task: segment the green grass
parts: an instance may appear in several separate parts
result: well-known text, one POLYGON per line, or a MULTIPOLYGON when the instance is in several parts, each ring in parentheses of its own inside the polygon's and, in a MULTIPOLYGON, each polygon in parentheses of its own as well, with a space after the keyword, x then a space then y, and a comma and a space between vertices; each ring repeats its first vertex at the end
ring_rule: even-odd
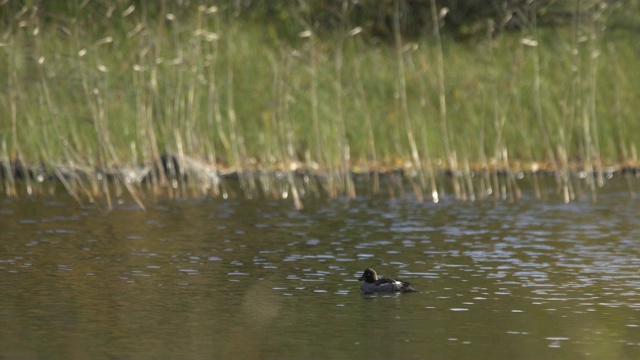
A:
MULTIPOLYGON (((586 170, 637 162, 636 149, 640 136, 636 101, 640 94, 636 60, 640 49, 640 36, 632 31, 604 29, 603 20, 583 20, 574 27, 530 29, 479 36, 470 42, 458 42, 445 35, 442 39, 443 69, 439 69, 437 43, 431 35, 412 42, 402 40, 402 55, 406 84, 407 114, 401 109, 399 69, 394 43, 375 43, 359 35, 345 36, 341 44, 338 30, 330 38, 302 37, 292 40, 279 38, 277 29, 236 18, 202 7, 184 8, 174 19, 170 12, 149 18, 140 8, 130 11, 114 2, 111 13, 76 9, 76 15, 42 21, 29 10, 8 20, 0 52, 0 139, 7 147, 3 161, 18 159, 27 163, 43 162, 48 169, 63 163, 86 167, 114 168, 152 162, 163 153, 181 154, 222 168, 270 170, 288 168, 297 161, 340 183, 345 179, 345 168, 388 170, 401 167, 460 170, 467 166, 479 170, 543 168, 560 173, 567 166, 586 170), (439 97, 446 99, 446 117, 440 116, 439 97), (439 88, 438 71, 444 72, 444 94, 439 88), (417 154, 411 155, 410 134, 415 138, 417 154), (447 152, 445 136, 451 145, 447 152)), ((354 27, 344 24, 346 32, 354 27)))

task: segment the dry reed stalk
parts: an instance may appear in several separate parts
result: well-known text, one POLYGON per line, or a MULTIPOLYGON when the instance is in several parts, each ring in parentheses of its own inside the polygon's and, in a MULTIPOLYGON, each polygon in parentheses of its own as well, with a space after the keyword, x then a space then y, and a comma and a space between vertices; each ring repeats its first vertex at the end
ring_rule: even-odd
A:
POLYGON ((186 179, 187 175, 185 170, 184 161, 186 155, 184 147, 185 147, 182 134, 178 128, 173 128, 173 138, 175 142, 177 151, 176 161, 177 161, 176 188, 179 198, 189 198, 189 190, 186 179))
MULTIPOLYGON (((596 198, 593 157, 594 143, 591 132, 591 114, 588 109, 590 100, 593 101, 596 99, 589 99, 588 93, 585 96, 582 86, 583 66, 582 61, 579 57, 580 53, 577 36, 578 36, 578 17, 576 14, 576 34, 574 39, 576 65, 578 70, 576 77, 579 80, 578 87, 579 94, 577 95, 579 102, 577 109, 580 113, 582 136, 582 155, 584 164, 582 169, 585 173, 587 185, 595 201, 596 198)), ((587 84, 583 86, 589 87, 591 79, 587 78, 587 84)), ((579 8, 580 1, 577 2, 579 8)))
POLYGON ((473 176, 468 158, 466 157, 465 156, 464 165, 465 163, 464 174, 464 178, 466 185, 466 199, 470 200, 471 201, 475 201, 476 199, 475 191, 474 189, 472 176, 473 176))
POLYGON ((629 186, 630 192, 633 198, 637 197, 636 196, 636 192, 634 188, 633 184, 631 181, 632 173, 635 173, 636 179, 639 175, 640 173, 639 171, 637 171, 639 165, 637 152, 636 149, 635 144, 631 144, 631 164, 628 179, 629 186))
MULTIPOLYGON (((154 154, 157 152, 157 143, 154 147, 151 143, 155 143, 155 132, 152 127, 153 106, 151 96, 151 90, 148 90, 145 74, 148 69, 144 64, 135 64, 133 67, 132 81, 135 89, 135 105, 136 113, 135 117, 136 125, 136 134, 142 156, 142 161, 152 163, 158 161, 154 154)), ((150 172, 152 188, 152 193, 157 194, 157 188, 159 180, 156 171, 150 172)))
MULTIPOLYGON (((211 65, 212 68, 207 70, 208 78, 207 105, 207 133, 214 133, 214 124, 215 110, 212 108, 215 107, 214 103, 217 102, 217 92, 215 88, 215 82, 214 84, 215 75, 211 75, 215 72, 215 65, 211 65)), ((210 138, 205 144, 208 161, 212 168, 212 170, 216 175, 219 174, 217 158, 217 150, 214 139, 210 138)), ((220 187, 219 182, 214 182, 212 191, 214 196, 217 197, 220 195, 220 187)))
MULTIPOLYGON (((17 112, 19 96, 18 93, 19 84, 18 77, 18 71, 16 63, 15 53, 12 48, 13 42, 8 42, 7 51, 8 49, 8 67, 7 88, 9 95, 9 101, 11 142, 13 150, 17 155, 15 161, 20 161, 21 154, 18 133, 18 127, 17 112)), ((5 191, 8 196, 18 196, 14 174, 14 170, 11 164, 11 157, 4 136, 3 139, 3 158, 6 171, 5 186, 5 191)))
MULTIPOLYGON (((328 163, 324 157, 322 150, 323 146, 323 133, 320 125, 319 112, 318 87, 318 70, 317 59, 318 55, 317 51, 317 47, 315 43, 315 35, 309 27, 310 38, 309 36, 310 60, 311 84, 310 92, 312 126, 314 130, 316 160, 319 170, 327 171, 328 163)), ((333 188, 333 182, 331 178, 329 178, 329 189, 333 188)))
MULTIPOLYGON (((90 85, 90 80, 83 62, 81 58, 88 55, 85 51, 78 59, 78 67, 82 86, 92 118, 98 146, 98 167, 105 170, 120 163, 111 140, 110 132, 107 125, 108 119, 102 94, 97 85, 90 85)), ((143 211, 145 207, 132 185, 122 178, 122 173, 116 169, 114 176, 115 181, 121 180, 132 198, 143 211)), ((95 173, 93 178, 101 182, 104 195, 106 197, 108 209, 112 209, 111 196, 111 192, 109 184, 110 178, 104 174, 95 173)), ((74 39, 77 46, 81 49, 80 42, 79 30, 76 25, 74 29, 74 39)), ((112 42, 110 41, 100 41, 93 45, 94 50, 98 46, 112 42)), ((108 72, 107 68, 98 63, 96 66, 101 72, 108 72)))
POLYGON ((331 158, 331 148, 329 143, 324 140, 332 138, 330 125, 324 126, 320 126, 320 118, 318 90, 318 66, 317 59, 320 55, 315 42, 315 34, 311 30, 309 39, 311 52, 310 56, 311 86, 311 114, 316 144, 316 160, 319 166, 318 167, 324 178, 321 182, 323 188, 330 198, 334 198, 338 196, 336 177, 334 176, 333 171, 334 170, 331 158))
MULTIPOLYGON (((427 131, 429 130, 425 120, 425 125, 422 137, 422 146, 424 161, 423 168, 426 173, 428 187, 427 192, 430 192, 432 202, 436 203, 440 202, 440 198, 444 198, 446 194, 444 191, 438 192, 438 177, 434 168, 434 165, 430 155, 428 136, 427 131)), ((422 76, 420 78, 422 85, 423 85, 421 89, 423 99, 430 96, 426 89, 427 89, 425 78, 429 77, 429 61, 426 56, 423 56, 420 62, 420 72, 422 76)))
POLYGON ((215 101, 213 104, 214 115, 217 130, 216 132, 226 153, 228 154, 232 152, 232 146, 231 144, 230 135, 227 135, 225 131, 222 113, 221 107, 220 92, 216 85, 215 71, 215 67, 211 69, 211 84, 213 84, 214 97, 215 101))
MULTIPOLYGON (((281 140, 281 144, 277 145, 275 151, 275 156, 279 157, 283 167, 282 170, 286 176, 287 186, 283 186, 278 191, 277 196, 283 198, 288 198, 290 192, 291 194, 295 208, 300 211, 303 207, 294 177, 294 173, 295 153, 293 143, 293 128, 289 116, 289 104, 292 98, 290 86, 287 82, 286 76, 291 73, 290 65, 291 57, 286 49, 281 49, 281 62, 271 59, 274 75, 274 80, 273 88, 275 93, 276 103, 276 109, 273 117, 275 122, 275 132, 271 132, 276 138, 281 140)), ((274 175, 274 183, 279 185, 280 181, 276 180, 274 175)), ((278 171, 274 169, 270 171, 278 171)))
MULTIPOLYGON (((619 81, 614 82, 615 116, 617 131, 619 151, 619 163, 623 165, 622 171, 623 171, 630 197, 634 199, 636 198, 636 193, 634 183, 632 179, 635 167, 637 167, 637 162, 634 162, 631 154, 633 152, 629 145, 633 146, 633 144, 627 144, 624 135, 624 128, 622 120, 622 100, 623 92, 619 81)), ((614 59, 613 63, 617 65, 618 61, 616 47, 612 46, 609 49, 614 59)), ((616 72, 617 78, 626 79, 619 66, 614 66, 614 71, 616 72)))
POLYGON ((571 174, 568 162, 568 158, 566 150, 562 145, 558 145, 557 151, 560 165, 560 169, 559 170, 562 182, 561 191, 564 203, 568 203, 575 199, 575 195, 571 178, 571 174))
MULTIPOLYGON (((483 145, 481 145, 481 149, 479 150, 480 158, 480 175, 480 188, 478 192, 480 199, 484 199, 492 195, 493 191, 491 180, 491 168, 487 159, 487 156, 483 145)), ((485 137, 484 126, 483 126, 480 144, 485 144, 485 137)))
MULTIPOLYGON (((636 167, 640 166, 637 149, 635 144, 632 143, 631 146, 631 154, 632 164, 636 167)), ((637 175, 640 176, 640 172, 636 172, 637 175)))
MULTIPOLYGON (((309 42, 309 55, 311 79, 310 95, 311 107, 312 126, 314 132, 316 160, 320 170, 328 171, 328 163, 322 151, 323 147, 323 133, 320 125, 319 112, 318 87, 318 68, 317 59, 318 55, 317 50, 317 46, 315 42, 315 34, 311 26, 307 26, 307 30, 309 42)), ((332 178, 328 176, 328 189, 325 189, 328 193, 334 188, 332 178)))
POLYGON ((11 161, 9 157, 7 147, 6 141, 3 137, 2 142, 2 155, 0 159, 4 168, 4 174, 5 172, 4 180, 4 184, 5 194, 8 196, 17 196, 17 193, 15 185, 15 181, 12 167, 11 165, 11 161))
MULTIPOLYGON (((113 162, 108 159, 111 148, 108 138, 109 132, 106 125, 106 121, 102 104, 102 97, 97 87, 93 91, 96 97, 95 104, 93 104, 89 100, 90 108, 92 108, 95 134, 98 145, 98 166, 93 168, 105 169, 109 167, 113 162)), ((104 173, 100 176, 97 172, 100 170, 96 170, 94 177, 98 178, 102 185, 103 193, 106 198, 109 210, 113 209, 109 184, 109 180, 104 173)))
POLYGON ((452 135, 450 134, 448 124, 445 85, 444 62, 443 50, 440 29, 440 21, 438 12, 436 6, 435 0, 431 0, 430 3, 434 33, 436 40, 436 47, 437 61, 439 112, 443 141, 447 158, 449 169, 452 175, 452 183, 456 199, 460 199, 462 191, 458 177, 457 162, 456 156, 450 145, 450 139, 452 135))
MULTIPOLYGON (((83 82, 83 86, 85 89, 87 96, 87 101, 91 110, 96 138, 98 145, 98 163, 96 168, 106 169, 111 162, 108 159, 108 151, 109 146, 107 138, 108 134, 108 130, 106 128, 103 109, 101 105, 101 98, 98 88, 93 88, 93 94, 97 97, 94 103, 89 94, 85 79, 83 82)), ((104 197, 106 196, 107 206, 110 211, 113 208, 109 184, 106 176, 95 173, 93 177, 97 179, 101 183, 104 197)))
POLYGON ((346 37, 346 27, 349 14, 349 0, 342 0, 340 19, 340 27, 338 39, 335 52, 335 64, 336 78, 335 82, 336 98, 336 109, 337 127, 340 141, 339 146, 340 166, 340 176, 343 180, 346 194, 349 199, 355 198, 355 188, 352 181, 350 167, 350 147, 345 124, 343 99, 344 95, 343 84, 343 57, 344 41, 346 37))
POLYGON ((201 96, 200 85, 201 80, 199 78, 203 72, 203 61, 205 57, 203 52, 199 34, 203 32, 201 16, 201 5, 198 10, 196 29, 192 35, 193 39, 193 44, 188 48, 191 50, 188 54, 189 59, 187 60, 189 77, 185 108, 186 128, 185 126, 186 152, 189 154, 199 153, 201 149, 201 137, 199 136, 197 128, 199 113, 198 109, 201 96))
POLYGON ((227 117, 229 122, 230 142, 235 163, 234 165, 238 174, 242 189, 245 191, 245 195, 251 198, 255 195, 256 188, 254 179, 252 175, 247 176, 246 172, 249 168, 246 161, 247 157, 243 139, 239 128, 235 110, 234 91, 234 61, 233 57, 235 53, 233 27, 229 26, 229 32, 226 39, 227 49, 227 62, 226 66, 227 92, 226 96, 227 102, 227 117))
MULTIPOLYGON (((44 55, 41 55, 38 61, 37 71, 38 81, 38 102, 40 107, 47 110, 40 118, 39 128, 41 129, 43 138, 43 149, 52 149, 52 143, 49 137, 48 124, 53 124, 54 128, 56 125, 52 115, 58 112, 51 98, 51 94, 45 70, 45 59, 44 55)), ((35 46, 37 54, 44 54, 41 36, 35 36, 35 46)), ((42 157, 48 156, 47 151, 41 150, 42 157)), ((62 133, 57 130, 58 135, 62 133)), ((50 164, 49 160, 46 164, 50 164)))
POLYGON ((506 146, 503 149, 503 161, 506 167, 507 176, 505 181, 509 190, 509 197, 510 201, 514 201, 521 198, 521 191, 517 183, 514 172, 512 171, 508 154, 508 150, 506 146))
MULTIPOLYGON (((289 116, 289 104, 291 97, 290 87, 282 78, 281 80, 284 90, 281 92, 283 96, 280 102, 282 105, 281 117, 280 121, 286 140, 286 154, 283 156, 284 160, 285 169, 295 208, 299 210, 303 209, 303 205, 301 201, 300 196, 294 177, 295 152, 293 142, 293 126, 291 123, 289 116)), ((290 74, 288 56, 285 56, 283 69, 285 74, 290 74)))
POLYGON ((596 201, 596 187, 600 187, 604 186, 604 173, 601 158, 598 131, 597 98, 598 60, 601 52, 598 40, 599 40, 598 32, 603 31, 598 28, 599 18, 603 15, 600 10, 594 9, 591 13, 589 30, 590 34, 589 45, 589 63, 588 61, 589 71, 588 78, 590 91, 588 95, 588 110, 590 122, 589 131, 589 135, 592 145, 591 155, 593 158, 593 167, 591 176, 594 183, 591 188, 592 192, 592 200, 596 201))
POLYGON ((535 198, 539 200, 542 199, 542 194, 538 177, 539 165, 535 161, 532 153, 531 146, 528 146, 528 152, 532 163, 531 168, 529 171, 530 176, 532 177, 534 194, 535 198))
POLYGON ((185 116, 186 100, 185 89, 187 81, 185 74, 187 65, 187 60, 183 52, 179 50, 177 58, 172 61, 172 65, 175 70, 176 74, 175 94, 173 98, 173 104, 167 101, 167 113, 171 124, 165 132, 167 139, 171 139, 171 142, 166 141, 174 146, 169 146, 172 151, 177 153, 175 160, 175 166, 171 180, 175 198, 187 197, 187 192, 185 178, 186 177, 183 164, 183 159, 185 158, 184 145, 181 131, 186 128, 186 120, 185 116))
MULTIPOLYGON (((71 182, 67 179, 67 175, 63 174, 62 173, 57 165, 54 164, 52 167, 54 173, 60 182, 62 183, 68 194, 70 194, 78 204, 82 205, 83 203, 78 193, 77 189, 75 185, 76 181, 71 182)), ((89 200, 92 202, 94 201, 89 200)))
POLYGON ((408 107, 406 78, 403 55, 403 50, 400 26, 400 15, 399 2, 402 0, 394 0, 393 21, 393 28, 398 77, 397 89, 398 93, 398 100, 402 115, 402 119, 404 123, 411 152, 411 156, 413 163, 413 167, 415 167, 419 181, 419 187, 414 186, 416 198, 420 201, 424 198, 422 191, 427 188, 423 169, 422 168, 422 162, 419 155, 412 126, 408 107))
MULTIPOLYGON (((569 169, 565 166, 564 171, 560 171, 552 145, 550 133, 547 125, 544 119, 543 115, 541 98, 540 61, 537 27, 537 2, 532 4, 531 18, 532 26, 535 41, 529 42, 520 42, 524 46, 528 46, 532 48, 533 56, 534 73, 533 86, 533 91, 535 114, 536 120, 542 131, 544 143, 548 153, 549 160, 552 166, 558 186, 562 186, 563 193, 568 194, 568 183, 569 169)), ((563 147, 562 153, 566 155, 565 145, 558 145, 563 147)))
POLYGON ((372 191, 375 194, 379 193, 380 189, 380 185, 379 166, 376 148, 370 109, 363 83, 361 66, 359 42, 359 37, 355 37, 361 32, 361 28, 357 27, 350 31, 350 34, 352 38, 351 43, 353 46, 355 55, 354 58, 354 69, 355 83, 359 98, 362 105, 366 131, 369 157, 368 161, 374 166, 371 170, 368 165, 367 170, 368 174, 373 175, 372 191))
MULTIPOLYGON (((200 137, 195 135, 198 133, 197 128, 197 119, 198 115, 197 106, 195 99, 200 97, 199 88, 197 82, 197 76, 191 76, 188 86, 185 112, 186 124, 184 134, 184 142, 183 147, 181 150, 183 155, 198 153, 201 147, 200 144, 200 137)), ((201 54, 196 55, 201 57, 201 54)))
POLYGON ((620 152, 620 158, 619 162, 624 165, 621 170, 623 171, 630 197, 634 199, 636 198, 635 182, 633 180, 633 176, 638 173, 637 170, 638 164, 637 159, 637 155, 635 152, 635 148, 634 144, 627 144, 623 141, 622 128, 623 130, 620 107, 621 107, 620 100, 621 96, 620 91, 620 87, 616 85, 616 93, 615 97, 616 101, 616 119, 619 132, 619 143, 621 148, 620 152))
MULTIPOLYGON (((303 172, 302 178, 303 184, 303 188, 306 194, 313 195, 317 198, 321 197, 320 196, 320 192, 319 185, 317 179, 313 176, 309 176, 313 174, 312 173, 309 167, 307 167, 306 171, 303 172)), ((311 151, 307 148, 304 152, 305 165, 311 164, 311 151)))
POLYGON ((150 179, 151 193, 155 196, 161 195, 169 182, 163 168, 158 142, 158 135, 154 126, 155 122, 162 123, 163 116, 160 110, 164 102, 160 92, 158 76, 160 61, 160 46, 151 46, 154 42, 149 35, 146 16, 146 12, 143 12, 141 23, 144 30, 132 33, 127 37, 129 41, 135 36, 139 38, 140 50, 136 54, 136 62, 133 66, 133 83, 135 88, 136 128, 137 141, 141 144, 142 158, 145 163, 154 164, 155 169, 150 172, 150 179))
MULTIPOLYGON (((316 174, 321 188, 323 188, 328 197, 333 198, 337 197, 336 182, 333 174, 330 157, 330 147, 324 142, 324 138, 332 138, 329 134, 325 134, 325 127, 321 126, 320 115, 319 96, 318 92, 319 86, 319 70, 318 59, 320 55, 316 41, 317 36, 312 25, 312 21, 306 19, 299 15, 298 19, 304 28, 304 31, 299 34, 299 37, 308 39, 307 44, 309 56, 310 90, 310 100, 312 124, 316 166, 312 162, 308 162, 309 168, 317 170, 316 174)), ((299 4, 304 8, 309 7, 305 0, 299 0, 299 4)))
MULTIPOLYGON (((206 127, 207 133, 214 133, 214 125, 221 122, 221 117, 219 105, 219 97, 216 85, 216 67, 218 58, 219 24, 219 17, 217 8, 208 8, 200 13, 213 14, 216 32, 209 37, 202 37, 207 48, 205 55, 204 71, 207 79, 207 96, 206 127)), ((212 170, 216 175, 219 174, 217 160, 217 151, 214 138, 211 138, 205 142, 205 146, 209 162, 211 164, 212 170)), ((213 193, 216 198, 220 195, 220 189, 219 182, 213 182, 213 193)), ((220 133, 219 137, 224 138, 224 133, 220 133)))
MULTIPOLYGON (((41 154, 45 163, 52 168, 54 174, 68 193, 77 203, 82 205, 82 201, 76 189, 75 185, 76 181, 72 182, 68 180, 66 175, 61 172, 60 165, 55 163, 55 160, 51 156, 48 151, 42 151, 41 154)), ((74 155, 74 150, 70 147, 66 137, 62 133, 62 131, 58 125, 58 122, 51 118, 51 123, 55 131, 55 136, 62 144, 62 151, 66 166, 70 164, 75 164, 74 158, 79 158, 77 154, 74 155)), ((43 81, 43 90, 45 101, 53 106, 51 100, 48 88, 45 81, 43 81)), ((47 131, 44 138, 45 144, 45 148, 50 149, 54 145, 49 141, 48 132, 47 131)), ((91 203, 95 202, 92 192, 86 191, 85 194, 91 203)), ((43 128, 46 129, 46 124, 43 124, 43 128)))
MULTIPOLYGON (((492 91, 493 121, 496 132, 496 139, 500 138, 501 134, 500 117, 499 113, 500 109, 498 98, 500 84, 499 84, 497 64, 493 50, 495 46, 493 34, 493 22, 489 22, 487 27, 488 49, 488 61, 491 67, 489 72, 492 80, 492 91)), ((489 160, 485 152, 485 142, 484 119, 481 134, 481 157, 482 167, 485 169, 483 195, 498 197, 498 181, 495 151, 493 160, 489 160)), ((494 149, 499 146, 499 141, 495 140, 494 149)))
POLYGON ((480 183, 479 187, 480 187, 478 192, 480 199, 485 199, 490 196, 492 192, 490 172, 490 168, 487 162, 486 158, 486 154, 484 154, 484 151, 481 151, 480 168, 480 183))
MULTIPOLYGON (((282 113, 284 95, 283 94, 283 87, 285 83, 282 78, 286 75, 274 55, 270 53, 268 57, 272 67, 273 77, 272 89, 274 89, 275 106, 270 107, 268 113, 263 116, 264 126, 265 130, 261 135, 262 142, 266 148, 263 163, 263 167, 265 171, 260 171, 264 181, 263 190, 272 198, 279 198, 283 197, 283 191, 280 187, 280 179, 278 179, 277 170, 286 157, 283 153, 283 146, 279 145, 278 141, 282 138, 274 135, 278 133, 279 128, 279 124, 278 120, 283 118, 282 113)), ((280 54, 282 61, 287 58, 286 50, 281 49, 280 54)), ((287 165, 284 165, 286 171, 287 165)))
MULTIPOLYGON (((16 147, 16 171, 18 171, 17 165, 22 166, 23 177, 21 178, 24 183, 26 189, 27 195, 32 195, 34 191, 33 182, 30 171, 28 168, 27 158, 25 156, 19 143, 18 143, 16 147)), ((32 129, 36 128, 35 122, 32 116, 27 116, 27 128, 32 129)))
MULTIPOLYGON (((84 96, 91 115, 91 120, 95 133, 97 142, 98 162, 98 167, 104 168, 107 164, 104 153, 105 149, 104 138, 102 137, 106 134, 101 133, 101 123, 98 117, 99 112, 95 97, 99 96, 99 91, 97 87, 92 87, 89 83, 89 79, 84 60, 87 55, 88 51, 83 45, 80 40, 82 38, 79 27, 76 23, 72 31, 72 36, 75 46, 80 49, 77 56, 76 68, 80 76, 80 80, 84 96)), ((94 182, 99 182, 102 184, 103 196, 106 197, 107 207, 110 211, 112 209, 111 198, 106 178, 97 173, 96 165, 93 168, 94 174, 88 178, 94 182)), ((90 191, 77 178, 73 183, 80 186, 80 191, 86 193, 90 191)))
POLYGON ((505 199, 504 184, 501 184, 501 179, 499 174, 504 170, 505 165, 503 161, 503 149, 505 146, 503 142, 503 132, 506 121, 506 114, 496 114, 497 118, 495 119, 496 137, 494 147, 494 157, 492 161, 492 174, 494 194, 496 198, 505 199))

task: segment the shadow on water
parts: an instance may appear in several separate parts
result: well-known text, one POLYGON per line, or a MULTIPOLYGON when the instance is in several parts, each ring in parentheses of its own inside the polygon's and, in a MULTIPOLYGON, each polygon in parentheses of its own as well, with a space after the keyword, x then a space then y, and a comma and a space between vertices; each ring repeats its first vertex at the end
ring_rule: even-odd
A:
POLYGON ((628 359, 640 357, 640 279, 638 253, 640 249, 640 204, 614 186, 595 203, 524 200, 512 203, 498 201, 421 203, 372 195, 351 200, 311 200, 300 212, 284 201, 226 200, 159 201, 144 213, 124 204, 107 213, 93 206, 79 206, 65 195, 0 200, 0 287, 0 357, 13 358, 178 358, 423 358, 524 359, 587 358, 628 359), (366 267, 373 267, 382 275, 410 281, 418 293, 361 295, 357 279, 366 267))

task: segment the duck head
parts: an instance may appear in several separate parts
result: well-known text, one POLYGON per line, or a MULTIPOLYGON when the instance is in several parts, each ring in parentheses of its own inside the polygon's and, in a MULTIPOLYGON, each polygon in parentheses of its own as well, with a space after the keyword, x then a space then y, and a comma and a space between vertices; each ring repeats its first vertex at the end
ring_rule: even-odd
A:
POLYGON ((360 281, 364 281, 368 283, 373 283, 377 281, 377 274, 373 269, 369 268, 364 271, 362 275, 358 280, 360 281))

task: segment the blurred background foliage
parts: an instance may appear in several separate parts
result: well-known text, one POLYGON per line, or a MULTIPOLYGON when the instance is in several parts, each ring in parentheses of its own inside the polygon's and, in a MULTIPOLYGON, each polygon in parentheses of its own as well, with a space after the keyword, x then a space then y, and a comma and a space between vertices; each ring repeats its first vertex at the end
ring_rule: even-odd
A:
MULTIPOLYGON (((441 33, 465 40, 484 35, 488 30, 513 31, 531 26, 531 20, 535 12, 536 26, 554 26, 571 24, 579 16, 590 16, 607 8, 623 9, 607 19, 613 26, 640 31, 640 0, 582 0, 576 1, 554 0, 434 0, 441 33)), ((215 6, 228 15, 246 21, 262 23, 280 39, 294 39, 302 26, 312 28, 320 35, 328 35, 340 27, 347 7, 347 22, 362 29, 369 39, 390 42, 393 38, 393 17, 396 0, 230 0, 226 1, 214 1, 207 5, 215 6), (302 18, 307 24, 300 24, 302 18)), ((195 12, 202 2, 197 0, 159 0, 151 2, 143 0, 108 0, 76 2, 41 0, 4 0, 4 6, 0 6, 0 14, 6 23, 12 21, 12 17, 23 9, 38 9, 37 15, 44 21, 55 21, 60 18, 65 18, 77 12, 78 8, 89 8, 98 15, 133 6, 148 18, 156 17, 162 22, 161 14, 173 13, 177 18, 195 12)), ((401 30, 404 37, 413 38, 428 35, 434 30, 431 0, 399 0, 401 30)), ((83 17, 89 12, 83 11, 83 17)))
MULTIPOLYGON (((419 193, 436 194, 436 167, 459 175, 463 165, 470 183, 470 169, 492 169, 494 174, 511 167, 555 172, 566 199, 570 198, 570 167, 585 169, 583 174, 602 173, 602 163, 638 168, 638 129, 636 100, 640 91, 637 68, 640 0, 239 0, 217 1, 195 0, 0 0, 0 79, 7 79, 0 94, 0 164, 42 162, 59 172, 61 168, 112 168, 130 164, 171 163, 163 153, 198 160, 195 172, 204 181, 199 189, 217 188, 216 167, 243 169, 315 169, 325 174, 327 194, 350 193, 349 169, 406 169, 417 178, 419 193)), ((4 187, 12 194, 11 178, 4 187)), ((462 188, 453 177, 457 195, 462 188)), ((292 176, 286 186, 295 189, 292 176)))

